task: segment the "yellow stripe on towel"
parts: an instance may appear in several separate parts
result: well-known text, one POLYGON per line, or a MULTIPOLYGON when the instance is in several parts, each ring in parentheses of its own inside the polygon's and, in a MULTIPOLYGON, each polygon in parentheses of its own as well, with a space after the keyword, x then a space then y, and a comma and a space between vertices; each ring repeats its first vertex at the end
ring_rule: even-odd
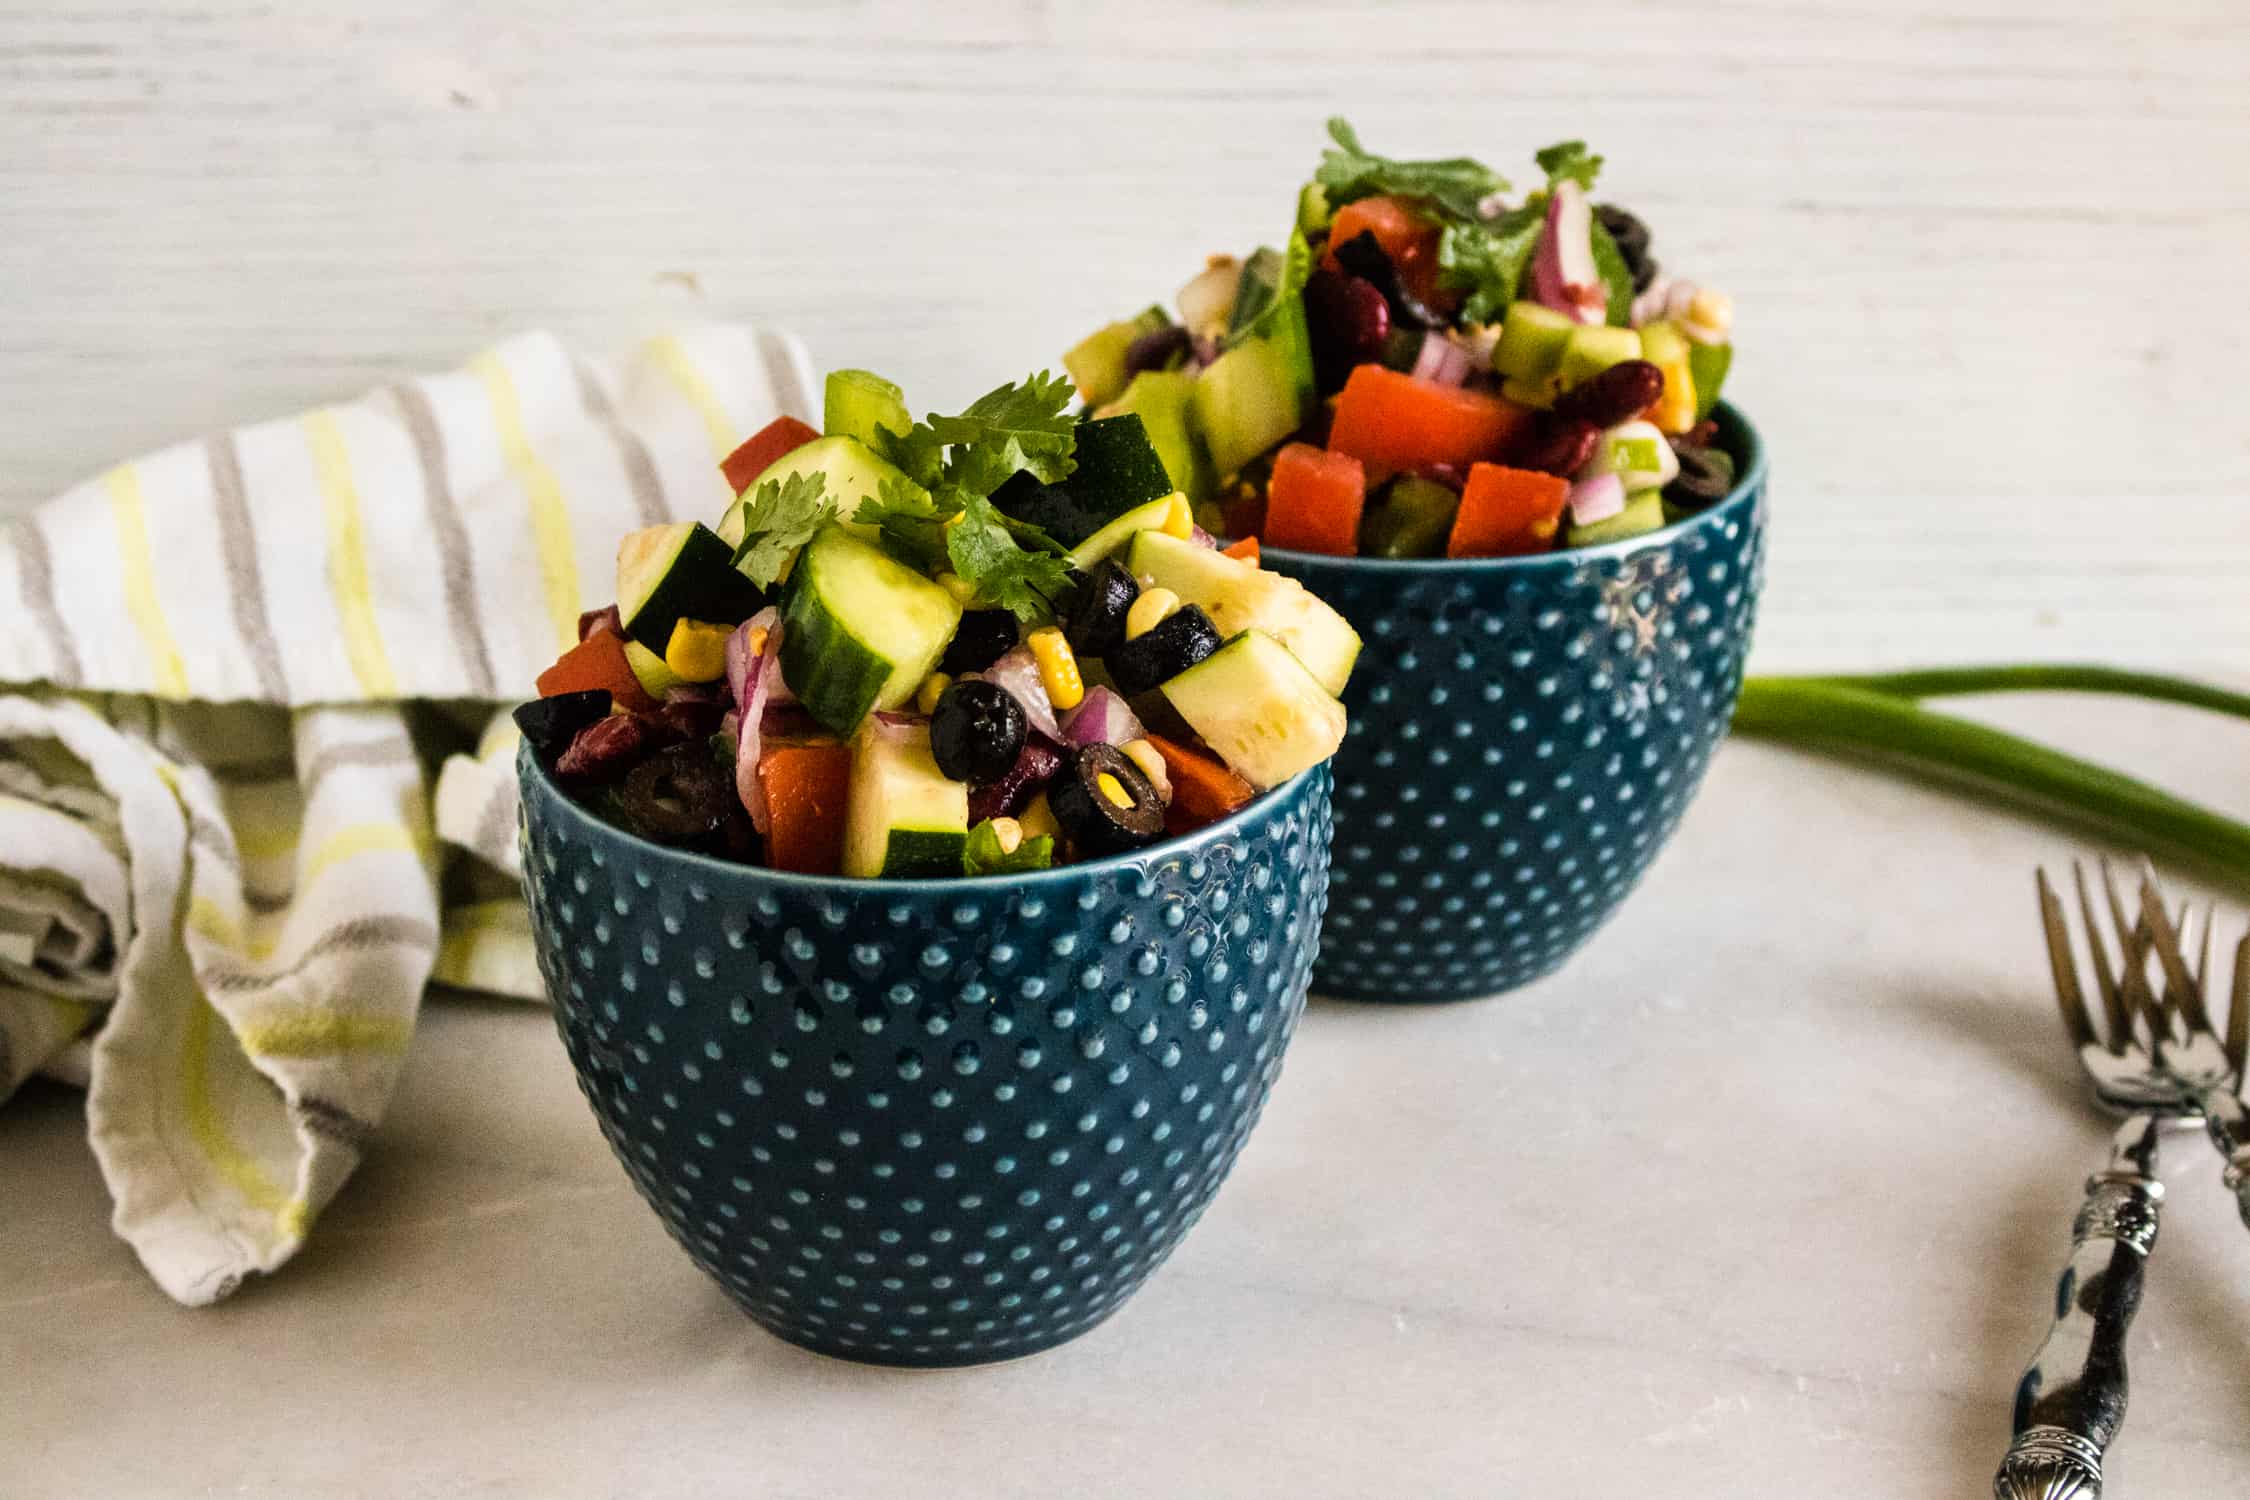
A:
POLYGON ((261 1008, 238 1031, 246 1051, 258 1057, 314 1058, 352 1052, 404 1053, 412 1032, 411 1022, 401 1018, 349 1014, 307 1004, 261 1008))
POLYGON ((310 1219, 307 1205, 274 1184, 259 1164, 233 1140, 212 1096, 209 1070, 215 1012, 199 995, 191 999, 181 1054, 183 1109, 192 1138, 215 1171, 256 1211, 273 1216, 281 1235, 301 1238, 310 1219))
POLYGON ((370 588, 358 493, 342 431, 333 414, 323 411, 308 416, 301 421, 322 496, 329 539, 327 576, 340 623, 346 654, 362 692, 370 698, 387 699, 397 697, 397 681, 381 639, 370 588))
POLYGON ((647 346, 648 355, 684 393, 703 420, 716 460, 724 460, 741 441, 717 394, 677 336, 665 335, 651 340, 647 346))
POLYGON ((328 836, 309 857, 302 872, 302 885, 309 886, 334 865, 358 855, 381 850, 403 850, 422 855, 426 844, 405 824, 369 822, 349 825, 328 836))
POLYGON ((484 385, 503 455, 528 497, 534 545, 542 575, 546 601, 560 650, 576 644, 581 596, 573 534, 567 506, 557 476, 533 451, 524 427, 520 402, 512 376, 497 355, 487 350, 470 364, 484 385))
POLYGON ((157 595, 142 489, 134 466, 127 464, 111 471, 104 479, 117 536, 125 601, 151 661, 156 697, 182 700, 191 696, 182 658, 157 595))

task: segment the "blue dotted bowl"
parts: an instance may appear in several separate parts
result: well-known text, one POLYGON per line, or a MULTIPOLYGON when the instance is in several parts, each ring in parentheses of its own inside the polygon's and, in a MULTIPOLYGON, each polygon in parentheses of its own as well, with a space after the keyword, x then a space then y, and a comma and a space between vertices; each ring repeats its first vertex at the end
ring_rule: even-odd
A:
POLYGON ((562 794, 528 752, 519 760, 527 882, 539 960, 565 1046, 608 1143, 676 1240, 755 1320, 780 1337, 828 1354, 891 1365, 962 1365, 1029 1354, 1076 1337, 1112 1313, 1169 1254, 1212 1198, 1260 1114, 1302 1010, 1327 898, 1332 780, 1322 766, 1217 824, 1147 851, 1024 876, 877 882, 793 875, 665 849, 608 825, 562 794))
POLYGON ((1501 993, 1552 972, 1615 911, 1675 828, 1729 722, 1741 682, 1762 574, 1767 463, 1757 433, 1723 402, 1715 415, 1742 478, 1728 498, 1690 519, 1626 542, 1519 559, 1387 561, 1268 550, 1264 565, 1297 577, 1350 618, 1367 642, 1344 698, 1351 720, 1337 759, 1333 899, 1312 988, 1325 995, 1362 1000, 1449 1001, 1501 993))

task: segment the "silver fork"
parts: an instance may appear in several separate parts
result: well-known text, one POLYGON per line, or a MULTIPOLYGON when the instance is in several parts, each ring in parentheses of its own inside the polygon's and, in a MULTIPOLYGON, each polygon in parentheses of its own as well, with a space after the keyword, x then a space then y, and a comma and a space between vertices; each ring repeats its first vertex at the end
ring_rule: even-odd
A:
POLYGON ((2098 1028, 2079 978, 2064 907, 2043 869, 2036 884, 2061 1018, 2102 1107, 2126 1116, 2113 1137, 2106 1166, 2086 1180, 2085 1196, 2073 1226, 2071 1257, 2057 1280, 2054 1322, 2016 1388, 2011 1445, 1993 1481, 1997 1500, 2096 1500, 2102 1491, 2102 1458, 2123 1423, 2128 1390, 2124 1342, 2142 1293, 2145 1263, 2157 1234, 2163 1186, 2156 1176, 2158 1136, 2163 1121, 2191 1113, 2178 1083, 2161 1069, 2149 1033, 2153 1008, 2137 1006, 2128 982, 2136 968, 2145 975, 2148 932, 2138 927, 2120 927, 2120 966, 2113 971, 2082 868, 2073 873, 2104 1025, 2098 1028))
MULTIPOLYGON (((2250 930, 2246 932, 2235 948, 2230 1002, 2224 1038, 2219 1033, 2205 1000, 2217 914, 2215 905, 2204 908, 2192 973, 2184 955, 2191 944, 2182 929, 2197 930, 2192 907, 2175 927, 2152 877, 2142 877, 2140 925, 2151 934, 2151 945, 2164 978, 2162 998, 2147 1002, 2156 1022, 2152 1030, 2152 1054, 2202 1117, 2209 1138, 2227 1164, 2222 1179, 2235 1196, 2241 1219, 2250 1228, 2250 1111, 2240 1097, 2246 1062, 2250 1062, 2250 930)), ((2114 920, 2123 925, 2123 907, 2104 869, 2114 920)))

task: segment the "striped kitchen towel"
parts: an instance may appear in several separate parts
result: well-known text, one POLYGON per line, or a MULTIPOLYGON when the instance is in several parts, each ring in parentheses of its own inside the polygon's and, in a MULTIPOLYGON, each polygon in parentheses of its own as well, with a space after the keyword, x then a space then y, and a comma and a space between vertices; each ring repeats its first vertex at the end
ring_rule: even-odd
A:
POLYGON ((657 337, 615 365, 581 359, 544 334, 515 339, 448 373, 400 382, 343 404, 173 447, 106 472, 0 532, 0 1103, 37 1070, 84 1085, 91 1144, 114 1201, 113 1225, 168 1294, 201 1305, 287 1260, 348 1175, 392 1095, 427 980, 534 997, 541 993, 516 877, 513 729, 504 711, 575 636, 579 612, 609 602, 618 536, 672 517, 714 518, 729 497, 715 461, 777 413, 815 414, 809 363, 796 340, 734 325, 657 337))

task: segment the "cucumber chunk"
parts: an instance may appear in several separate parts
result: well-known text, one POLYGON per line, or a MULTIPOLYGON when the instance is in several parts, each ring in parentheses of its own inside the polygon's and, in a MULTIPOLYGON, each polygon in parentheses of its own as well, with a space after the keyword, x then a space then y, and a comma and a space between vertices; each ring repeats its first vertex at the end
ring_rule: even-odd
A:
POLYGON ((1237 773, 1261 790, 1269 789, 1332 756, 1344 740, 1345 710, 1280 642, 1259 630, 1242 632, 1205 660, 1161 685, 1161 693, 1183 719, 1237 773))
POLYGON ((626 635, 660 656, 668 645, 674 625, 682 617, 736 625, 764 606, 765 594, 732 566, 733 546, 700 522, 685 521, 652 526, 628 534, 618 545, 616 606, 626 635))
POLYGON ((903 435, 913 427, 900 386, 867 370, 841 369, 829 373, 824 386, 823 425, 824 435, 850 437, 873 450, 879 428, 903 435))
POLYGON ((1170 494, 1176 488, 1139 415, 1129 413, 1080 422, 1075 429, 1074 465, 1069 475, 1058 483, 1044 484, 1026 470, 1013 475, 991 496, 994 505, 1005 514, 1038 527, 1065 547, 1077 545, 1124 512, 1170 494))
POLYGON ((1123 514, 1070 550, 1067 560, 1072 569, 1090 573, 1100 562, 1125 546, 1137 532, 1164 526, 1173 513, 1175 500, 1185 500, 1176 493, 1149 502, 1123 514))
POLYGON ((1288 438, 1302 424, 1302 399, 1309 382, 1301 382, 1287 346, 1272 340, 1253 338, 1221 354, 1195 381, 1192 407, 1197 427, 1203 435, 1215 473, 1223 479, 1239 472, 1245 464, 1288 438))
POLYGON ((1136 338, 1169 326, 1170 318, 1161 306, 1151 306, 1135 317, 1103 326, 1064 354, 1062 361, 1082 400, 1089 408, 1112 401, 1125 389, 1129 378, 1125 369, 1125 355, 1136 338))
POLYGON ((895 708, 909 699, 934 667, 960 623, 961 605, 944 589, 840 526, 829 526, 816 535, 798 560, 783 621, 781 660, 783 676, 815 719, 839 735, 852 735, 871 711, 895 708))
POLYGON ((967 785, 944 777, 932 757, 927 724, 892 724, 870 719, 855 740, 847 798, 842 874, 862 878, 950 877, 961 875, 969 825, 967 785))
POLYGON ((851 521, 862 499, 876 497, 887 479, 926 494, 900 471, 855 438, 831 435, 806 444, 782 456, 757 477, 728 510, 716 533, 731 548, 743 541, 745 500, 769 480, 778 481, 794 474, 820 473, 824 479, 824 495, 838 502, 840 522, 850 531, 871 539, 874 531, 851 521))
POLYGON ((1184 603, 1201 605, 1224 639, 1252 629, 1271 635, 1294 654, 1329 695, 1341 695, 1362 646, 1361 637, 1342 616, 1296 580, 1160 531, 1142 530, 1132 538, 1127 556, 1128 572, 1174 592, 1184 603))
POLYGON ((1172 487, 1188 495, 1192 504, 1210 499, 1216 490, 1209 459, 1193 422, 1192 405, 1197 376, 1188 370, 1152 371, 1136 374, 1121 396, 1104 411, 1111 414, 1134 413, 1140 417, 1148 438, 1172 480, 1172 487))

